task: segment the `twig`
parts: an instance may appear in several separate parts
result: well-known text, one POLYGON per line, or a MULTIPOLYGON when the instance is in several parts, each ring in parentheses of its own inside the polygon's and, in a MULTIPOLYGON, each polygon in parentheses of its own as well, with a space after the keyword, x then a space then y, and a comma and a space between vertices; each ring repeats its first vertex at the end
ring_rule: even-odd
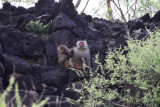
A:
POLYGON ((87 2, 84 8, 81 13, 83 13, 87 6, 89 2, 89 0, 87 0, 87 2))
POLYGON ((119 0, 118 1, 119 6, 118 7, 117 2, 116 4, 114 0, 111 0, 115 5, 120 12, 121 14, 122 19, 126 22, 126 19, 124 15, 122 9, 121 11, 121 7, 119 7, 120 5, 119 0))

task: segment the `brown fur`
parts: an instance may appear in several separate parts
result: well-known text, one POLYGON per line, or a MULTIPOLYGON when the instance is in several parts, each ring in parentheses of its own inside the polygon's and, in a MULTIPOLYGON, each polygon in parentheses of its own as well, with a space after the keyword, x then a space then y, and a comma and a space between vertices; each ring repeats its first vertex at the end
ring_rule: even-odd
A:
POLYGON ((57 49, 58 53, 58 62, 61 67, 68 67, 69 64, 67 64, 68 60, 71 56, 70 54, 72 54, 72 52, 67 46, 63 45, 59 45, 57 49))

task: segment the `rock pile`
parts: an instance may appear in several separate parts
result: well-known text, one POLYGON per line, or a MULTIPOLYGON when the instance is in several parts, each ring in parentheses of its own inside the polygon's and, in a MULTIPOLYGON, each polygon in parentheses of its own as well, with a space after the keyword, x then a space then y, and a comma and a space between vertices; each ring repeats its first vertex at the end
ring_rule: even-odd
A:
MULTIPOLYGON (((62 100, 61 104, 65 107, 71 105, 67 102, 65 102, 65 97, 72 97, 73 99, 77 99, 78 94, 72 91, 71 92, 64 90, 66 85, 68 83, 76 78, 76 74, 65 68, 61 68, 58 64, 57 59, 57 51, 56 49, 58 45, 65 45, 71 48, 76 45, 76 41, 81 40, 87 40, 91 53, 91 58, 94 58, 98 51, 100 55, 99 58, 102 63, 104 63, 104 59, 109 47, 116 48, 126 46, 126 40, 125 35, 128 30, 132 38, 135 36, 135 31, 140 29, 141 35, 137 38, 140 39, 147 35, 146 27, 151 30, 155 30, 155 25, 158 29, 160 26, 160 11, 157 12, 154 17, 150 18, 149 13, 140 18, 132 20, 126 23, 118 21, 111 21, 103 19, 97 18, 92 18, 92 16, 84 14, 78 14, 73 5, 72 0, 61 0, 60 2, 56 2, 53 0, 39 0, 35 6, 27 9, 23 7, 17 7, 13 6, 9 3, 4 3, 3 7, 0 11, 0 79, 0 88, 1 90, 7 87, 10 75, 14 74, 19 85, 19 90, 31 90, 41 94, 43 88, 43 84, 48 85, 44 93, 44 97, 50 96, 50 98, 54 100, 57 98, 62 100), (39 20, 45 24, 52 21, 52 26, 50 34, 47 39, 30 33, 25 29, 26 24, 32 20, 39 20), (63 93, 63 98, 58 97, 63 93)), ((96 65, 92 59, 91 61, 93 69, 95 69, 96 65)), ((53 107, 56 103, 50 103, 53 107)))

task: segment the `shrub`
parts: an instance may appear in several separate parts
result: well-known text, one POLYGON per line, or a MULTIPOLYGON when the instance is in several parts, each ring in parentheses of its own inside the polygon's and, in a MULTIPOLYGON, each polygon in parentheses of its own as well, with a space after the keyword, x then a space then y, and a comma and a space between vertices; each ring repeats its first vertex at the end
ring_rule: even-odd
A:
POLYGON ((49 23, 45 25, 38 20, 39 21, 30 21, 30 22, 26 24, 26 30, 31 33, 34 34, 36 34, 40 36, 45 36, 49 35, 51 28, 52 22, 49 22, 49 23))
POLYGON ((150 107, 157 107, 160 102, 160 96, 159 98, 160 92, 160 87, 159 83, 160 69, 160 30, 157 30, 153 32, 148 31, 149 35, 149 37, 141 40, 136 40, 131 38, 127 38, 130 39, 127 41, 128 45, 127 47, 121 51, 119 51, 109 52, 106 58, 106 62, 105 66, 109 71, 113 71, 115 72, 110 75, 111 80, 115 80, 115 82, 119 84, 123 84, 128 83, 134 85, 137 89, 142 90, 135 96, 131 96, 130 91, 131 90, 123 90, 124 92, 120 94, 120 100, 126 103, 132 104, 136 104, 140 103, 150 107), (128 54, 124 55, 123 54, 124 50, 128 50, 128 54), (120 79, 116 80, 116 79, 118 78, 117 77, 120 79), (142 93, 142 95, 138 94, 142 93), (114 60, 116 59, 117 61, 114 60))
MULTIPOLYGON (((128 37, 128 42, 127 40, 128 45, 122 49, 110 50, 107 54, 105 60, 106 62, 103 66, 98 60, 98 56, 96 56, 95 64, 96 63, 98 64, 97 69, 94 73, 90 71, 88 71, 90 74, 90 79, 85 79, 83 80, 82 89, 77 91, 82 95, 80 99, 76 101, 71 100, 74 104, 78 104, 85 107, 88 106, 92 107, 103 106, 139 106, 154 107, 158 107, 158 106, 160 102, 160 81, 159 83, 160 77, 160 30, 155 30, 157 31, 151 32, 148 31, 149 35, 148 38, 142 39, 143 40, 138 40, 128 37), (138 90, 136 94, 134 95, 130 92, 132 91, 136 91, 132 89, 124 87, 126 83, 130 85, 131 85, 137 89, 138 90), (128 53, 124 55, 124 51, 127 51, 128 53)), ((75 71, 80 75, 84 75, 86 71, 75 71)))

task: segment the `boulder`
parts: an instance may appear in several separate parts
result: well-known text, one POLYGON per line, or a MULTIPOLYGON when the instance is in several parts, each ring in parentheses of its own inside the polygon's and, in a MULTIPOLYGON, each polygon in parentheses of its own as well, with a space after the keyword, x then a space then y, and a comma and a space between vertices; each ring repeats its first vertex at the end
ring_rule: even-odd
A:
POLYGON ((29 11, 25 8, 21 6, 18 6, 18 9, 17 7, 14 13, 14 15, 17 15, 15 16, 20 15, 21 15, 29 13, 29 11))
POLYGON ((58 67, 56 69, 49 71, 48 71, 41 73, 41 79, 42 83, 44 83, 50 86, 54 86, 60 88, 61 88, 66 84, 68 83, 68 78, 67 80, 68 75, 67 71, 65 69, 58 67))
POLYGON ((131 34, 134 30, 145 29, 145 26, 143 21, 139 19, 136 19, 128 22, 128 27, 130 31, 131 34))
POLYGON ((6 10, 10 11, 12 6, 9 2, 5 2, 3 5, 3 8, 1 9, 6 10))
POLYGON ((28 13, 27 14, 19 15, 16 19, 16 24, 15 28, 21 31, 25 31, 26 24, 30 21, 35 19, 35 15, 32 15, 28 13))
POLYGON ((4 65, 0 62, 0 78, 3 78, 5 73, 5 69, 4 65))
POLYGON ((25 56, 33 57, 34 56, 43 56, 44 49, 45 43, 45 42, 41 37, 34 35, 36 36, 29 35, 25 36, 25 38, 23 44, 23 51, 25 56))
POLYGON ((95 17, 93 23, 95 27, 95 28, 99 30, 100 29, 105 27, 109 27, 107 26, 108 24, 107 25, 106 21, 96 18, 95 17))
POLYGON ((75 22, 77 26, 81 27, 82 29, 86 29, 88 27, 88 23, 81 15, 77 15, 71 18, 74 22, 75 22))
POLYGON ((46 13, 51 14, 52 12, 52 6, 54 5, 55 1, 53 0, 38 0, 38 1, 35 5, 35 11, 34 13, 36 16, 40 16, 46 14, 46 13))
POLYGON ((80 27, 75 27, 72 29, 72 33, 75 34, 76 37, 79 38, 83 39, 85 35, 85 31, 80 27))
POLYGON ((89 23, 93 21, 92 16, 90 15, 86 15, 85 13, 81 13, 81 16, 89 23))
POLYGON ((25 75, 17 76, 15 81, 18 83, 18 89, 23 90, 30 90, 38 92, 41 92, 43 88, 41 84, 36 78, 32 76, 34 74, 30 75, 25 75))
POLYGON ((72 0, 62 0, 58 3, 55 3, 53 7, 52 14, 52 15, 54 19, 57 15, 57 14, 61 12, 66 14, 67 16, 71 18, 72 17, 76 15, 77 15, 77 11, 75 10, 74 5, 72 2, 72 0))
POLYGON ((47 14, 42 15, 37 17, 36 20, 40 20, 40 22, 44 23, 42 24, 46 24, 51 23, 51 20, 52 16, 51 15, 47 13, 47 14))
POLYGON ((10 54, 14 55, 23 56, 23 46, 24 34, 21 32, 11 27, 4 27, 0 29, 0 41, 2 44, 2 46, 4 50, 4 52, 10 54))
POLYGON ((0 93, 3 89, 3 78, 0 77, 0 93))
POLYGON ((59 13, 55 19, 53 21, 53 30, 52 31, 56 30, 65 29, 71 29, 75 27, 76 25, 72 20, 63 13, 59 13))
POLYGON ((151 20, 149 13, 146 13, 146 14, 139 18, 140 19, 144 22, 150 22, 151 20))
POLYGON ((20 58, 20 57, 7 54, 4 54, 3 56, 4 60, 3 58, 3 63, 5 67, 7 73, 11 73, 16 72, 20 74, 27 75, 27 74, 31 74, 32 69, 31 65, 26 62, 25 60, 20 58))
POLYGON ((12 12, 0 10, 0 14, 1 18, 0 16, 0 21, 3 21, 9 18, 9 14, 12 12))
POLYGON ((91 40, 97 40, 104 39, 106 36, 104 34, 97 30, 92 28, 89 28, 85 30, 85 32, 84 39, 91 40))

